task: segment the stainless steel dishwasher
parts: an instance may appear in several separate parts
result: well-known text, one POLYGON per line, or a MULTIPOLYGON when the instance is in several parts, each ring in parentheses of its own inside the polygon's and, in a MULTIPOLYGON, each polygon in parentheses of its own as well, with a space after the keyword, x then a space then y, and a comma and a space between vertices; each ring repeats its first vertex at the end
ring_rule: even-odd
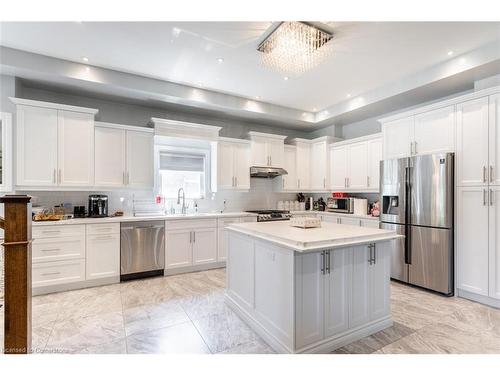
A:
POLYGON ((140 221, 138 222, 127 222, 121 223, 121 280, 126 280, 159 275, 163 275, 164 271, 165 255, 165 234, 164 221, 140 221))

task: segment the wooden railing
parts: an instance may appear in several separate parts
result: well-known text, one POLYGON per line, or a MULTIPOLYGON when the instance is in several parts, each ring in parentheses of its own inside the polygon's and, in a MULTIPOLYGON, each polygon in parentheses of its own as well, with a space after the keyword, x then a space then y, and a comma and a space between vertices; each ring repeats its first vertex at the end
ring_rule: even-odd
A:
POLYGON ((4 217, 0 221, 0 226, 4 231, 4 264, 5 274, 4 283, 5 287, 4 300, 5 305, 4 318, 4 353, 9 354, 26 354, 31 352, 31 238, 31 210, 30 197, 25 195, 7 195, 0 198, 0 203, 4 203, 4 217))

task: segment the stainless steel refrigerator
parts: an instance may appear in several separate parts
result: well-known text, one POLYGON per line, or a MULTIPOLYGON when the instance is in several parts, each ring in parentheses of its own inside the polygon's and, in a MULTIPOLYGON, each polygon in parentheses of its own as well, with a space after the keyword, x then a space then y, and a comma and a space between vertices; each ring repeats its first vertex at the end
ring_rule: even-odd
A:
POLYGON ((454 285, 453 257, 454 253, 453 231, 454 215, 454 153, 448 153, 416 156, 407 158, 380 161, 381 222, 381 228, 395 230, 406 237, 393 242, 391 258, 391 278, 449 295, 453 295, 454 285))

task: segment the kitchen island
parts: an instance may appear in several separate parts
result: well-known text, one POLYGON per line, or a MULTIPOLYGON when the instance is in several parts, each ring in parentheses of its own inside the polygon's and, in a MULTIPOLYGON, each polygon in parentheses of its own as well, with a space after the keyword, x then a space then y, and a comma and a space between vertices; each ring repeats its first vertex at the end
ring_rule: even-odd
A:
POLYGON ((390 243, 401 236, 392 231, 323 222, 321 228, 304 229, 291 227, 288 221, 232 224, 227 228, 228 244, 226 303, 270 345, 279 353, 327 353, 354 341, 384 329, 392 325, 390 310, 390 243))

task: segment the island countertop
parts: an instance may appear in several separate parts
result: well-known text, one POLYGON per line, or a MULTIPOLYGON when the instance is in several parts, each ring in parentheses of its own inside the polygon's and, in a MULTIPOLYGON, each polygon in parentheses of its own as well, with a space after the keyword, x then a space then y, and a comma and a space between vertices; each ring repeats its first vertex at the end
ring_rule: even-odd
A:
POLYGON ((323 222, 321 228, 307 228, 307 229, 292 227, 288 221, 277 221, 273 222, 256 222, 232 224, 225 229, 245 234, 284 246, 298 252, 318 251, 324 249, 331 249, 377 242, 386 241, 403 237, 394 231, 381 229, 323 222))

